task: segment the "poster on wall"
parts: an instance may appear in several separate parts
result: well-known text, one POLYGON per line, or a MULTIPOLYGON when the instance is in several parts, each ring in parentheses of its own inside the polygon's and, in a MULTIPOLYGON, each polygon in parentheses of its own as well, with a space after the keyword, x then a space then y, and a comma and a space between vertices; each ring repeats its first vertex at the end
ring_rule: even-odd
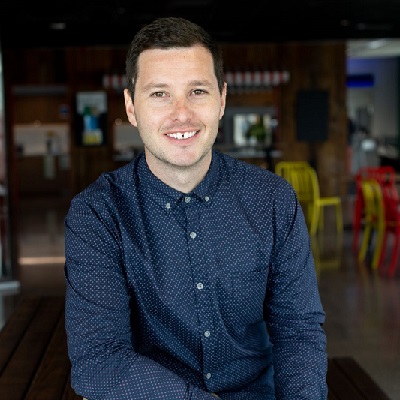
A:
POLYGON ((106 144, 107 110, 107 99, 106 92, 100 91, 94 92, 77 92, 77 99, 76 136, 77 145, 88 146, 97 146, 106 144))

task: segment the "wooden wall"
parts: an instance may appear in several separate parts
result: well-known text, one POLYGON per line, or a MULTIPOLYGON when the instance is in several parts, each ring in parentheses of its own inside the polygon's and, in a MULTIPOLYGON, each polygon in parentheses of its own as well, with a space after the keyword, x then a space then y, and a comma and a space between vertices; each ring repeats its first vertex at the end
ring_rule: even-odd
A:
POLYGON ((288 83, 278 87, 272 97, 266 93, 264 98, 253 96, 240 96, 227 100, 244 105, 256 105, 260 102, 273 101, 278 108, 279 114, 278 147, 283 151, 283 160, 307 160, 316 159, 316 166, 321 184, 322 195, 345 195, 347 190, 347 157, 346 153, 347 141, 346 82, 346 46, 344 42, 297 42, 295 43, 235 45, 231 44, 223 46, 226 67, 231 68, 235 66, 242 68, 257 65, 262 65, 268 69, 287 70, 290 74, 290 79, 288 83), (296 141, 296 97, 298 90, 318 89, 327 90, 329 94, 328 140, 321 143, 308 143, 296 141))
MULTIPOLYGON (((267 91, 253 94, 228 94, 228 106, 245 106, 274 105, 278 110, 277 146, 281 149, 284 160, 308 160, 315 158, 323 195, 345 195, 347 166, 346 149, 347 132, 346 105, 346 50, 344 42, 319 42, 307 43, 296 43, 262 44, 221 44, 226 68, 250 69, 255 66, 269 70, 287 70, 290 74, 289 82, 267 91), (329 137, 327 141, 315 144, 296 141, 296 93, 304 89, 321 89, 329 91, 329 137)), ((81 47, 81 48, 49 49, 16 49, 3 51, 3 55, 6 101, 6 133, 9 156, 9 182, 11 194, 18 189, 13 183, 16 179, 17 170, 13 137, 13 125, 23 123, 33 123, 36 119, 46 123, 68 122, 71 130, 71 145, 70 194, 74 195, 97 177, 101 172, 114 168, 112 142, 113 123, 117 119, 126 120, 122 90, 108 89, 107 145, 91 148, 76 146, 74 128, 75 96, 78 91, 102 90, 102 79, 105 74, 124 74, 126 48, 81 47), (59 115, 60 104, 66 104, 70 111, 68 115, 59 115)))

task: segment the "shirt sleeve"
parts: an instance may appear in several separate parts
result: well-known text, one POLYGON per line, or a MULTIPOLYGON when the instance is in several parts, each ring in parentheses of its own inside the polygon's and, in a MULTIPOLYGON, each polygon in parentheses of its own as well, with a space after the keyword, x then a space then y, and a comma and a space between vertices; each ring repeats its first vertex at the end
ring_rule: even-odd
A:
POLYGON ((211 394, 191 385, 158 363, 134 351, 135 333, 131 328, 135 321, 131 321, 130 304, 131 299, 128 293, 122 265, 118 235, 118 224, 104 206, 89 204, 80 198, 73 200, 65 220, 65 242, 66 262, 65 267, 66 289, 66 327, 69 355, 71 362, 71 383, 77 393, 91 400, 102 399, 116 399, 120 400, 131 399, 176 399, 216 399, 211 394))
POLYGON ((269 331, 273 345, 273 356, 276 397, 282 400, 302 399, 313 400, 327 399, 326 373, 327 369, 326 337, 322 327, 325 317, 319 294, 317 277, 312 254, 310 239, 301 206, 298 202, 294 191, 290 188, 284 188, 285 194, 280 193, 275 207, 276 213, 275 235, 276 239, 273 260, 267 289, 268 293, 265 305, 269 331))

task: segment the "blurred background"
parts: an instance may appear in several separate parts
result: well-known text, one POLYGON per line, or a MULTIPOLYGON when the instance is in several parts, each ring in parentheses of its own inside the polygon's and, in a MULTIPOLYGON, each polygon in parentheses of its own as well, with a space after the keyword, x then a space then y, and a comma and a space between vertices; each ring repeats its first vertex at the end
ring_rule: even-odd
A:
POLYGON ((125 57, 127 48, 134 35, 143 25, 160 16, 183 16, 200 24, 209 31, 220 44, 224 55, 228 95, 227 106, 215 147, 230 155, 273 171, 278 161, 307 161, 317 170, 322 196, 340 196, 343 208, 344 233, 337 236, 329 211, 325 227, 312 242, 323 302, 329 317, 326 324, 330 355, 353 356, 394 400, 400 399, 400 335, 400 281, 398 271, 392 279, 382 276, 367 263, 359 263, 351 247, 356 186, 355 177, 362 167, 392 166, 396 173, 396 186, 400 181, 399 143, 400 5, 400 0, 299 0, 234 2, 214 0, 95 1, 37 2, 3 0, 0 7, 0 327, 9 317, 22 293, 64 294, 63 273, 64 251, 63 219, 71 198, 105 171, 125 165, 143 149, 137 132, 126 120, 123 97, 125 57), (252 134, 250 127, 263 124, 264 135, 252 134), (391 341, 384 340, 390 331, 391 341))

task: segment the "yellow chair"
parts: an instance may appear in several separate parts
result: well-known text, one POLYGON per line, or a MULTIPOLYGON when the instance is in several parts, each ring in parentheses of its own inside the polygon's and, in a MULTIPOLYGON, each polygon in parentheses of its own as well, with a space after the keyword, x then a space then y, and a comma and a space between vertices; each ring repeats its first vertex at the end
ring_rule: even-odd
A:
POLYGON ((310 185, 307 181, 307 176, 304 169, 311 168, 307 161, 281 161, 276 164, 275 173, 281 176, 287 180, 291 184, 295 191, 297 195, 299 201, 304 208, 308 209, 309 205, 313 200, 312 189, 310 185))
POLYGON ((309 167, 310 166, 308 162, 304 161, 280 161, 276 163, 275 168, 275 173, 287 179, 290 171, 293 168, 298 169, 296 168, 300 168, 309 167))
POLYGON ((322 270, 334 269, 338 269, 341 267, 342 263, 343 243, 344 237, 343 233, 336 235, 316 235, 310 237, 311 241, 311 245, 317 276, 317 278, 322 270))
POLYGON ((311 167, 307 169, 311 183, 313 194, 313 200, 311 204, 310 203, 311 208, 310 210, 311 214, 310 221, 310 234, 315 235, 317 231, 318 225, 322 228, 323 226, 323 208, 329 206, 335 207, 336 217, 336 225, 338 233, 343 231, 343 219, 342 212, 341 199, 339 196, 321 197, 320 194, 320 189, 317 174, 315 170, 311 167))
POLYGON ((337 232, 343 232, 343 221, 341 201, 340 196, 320 197, 320 189, 316 171, 307 162, 301 161, 294 162, 282 161, 277 164, 275 171, 278 175, 283 176, 293 187, 297 195, 299 201, 302 206, 306 216, 310 234, 314 236, 317 232, 318 227, 323 228, 323 211, 324 207, 331 206, 335 207, 336 221, 337 232))
POLYGON ((369 247, 372 241, 372 236, 373 232, 376 232, 376 239, 374 245, 373 258, 372 256, 371 266, 374 270, 378 268, 380 256, 382 251, 385 231, 385 214, 381 186, 375 179, 363 179, 361 183, 362 193, 364 201, 364 225, 362 242, 358 256, 358 262, 364 262, 369 247))

